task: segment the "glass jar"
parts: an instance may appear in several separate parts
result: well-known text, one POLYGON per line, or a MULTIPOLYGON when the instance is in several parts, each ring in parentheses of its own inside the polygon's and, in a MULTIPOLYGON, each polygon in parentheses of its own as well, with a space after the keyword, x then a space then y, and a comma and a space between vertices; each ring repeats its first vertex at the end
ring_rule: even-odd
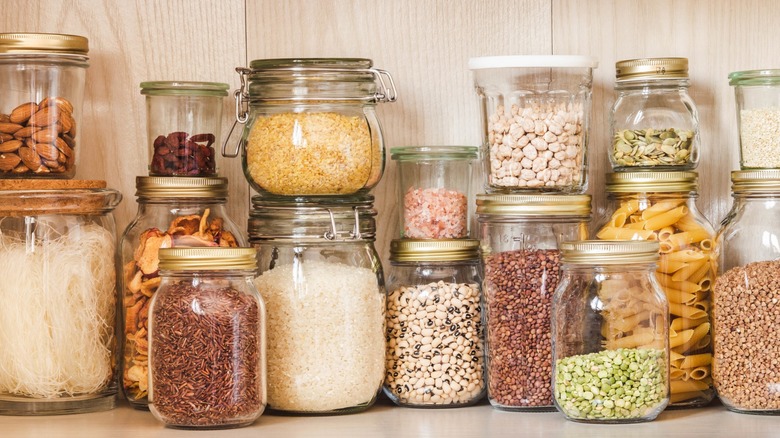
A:
POLYGON ((477 195, 477 216, 480 227, 481 250, 485 274, 483 311, 486 327, 488 397, 491 404, 498 409, 518 411, 531 410, 553 410, 551 379, 552 371, 550 314, 553 294, 560 279, 560 253, 558 247, 562 241, 584 239, 588 237, 587 225, 591 209, 589 195, 477 195))
POLYGON ((720 272, 714 285, 712 314, 715 351, 712 364, 712 375, 719 398, 728 410, 756 414, 780 414, 780 363, 777 359, 780 354, 780 334, 777 329, 780 294, 780 197, 780 171, 774 170, 757 171, 735 171, 731 173, 733 201, 732 208, 723 221, 717 236, 717 242, 720 253, 720 272))
POLYGON ((115 406, 117 391, 117 301, 115 252, 116 246, 115 224, 112 212, 122 199, 118 191, 106 188, 105 181, 61 180, 39 180, 11 181, 0 181, 0 335, 0 415, 42 415, 84 413, 111 409, 115 406))
POLYGON ((149 407, 153 415, 167 426, 179 428, 231 428, 251 425, 262 413, 266 404, 266 315, 264 303, 252 283, 256 270, 256 251, 252 248, 164 248, 159 251, 161 283, 149 309, 149 407))
POLYGON ((592 71, 598 64, 595 58, 580 56, 553 56, 507 56, 472 58, 468 67, 474 72, 475 85, 480 103, 483 138, 482 149, 486 179, 485 190, 489 193, 509 193, 519 191, 553 191, 583 194, 587 187, 587 158, 588 132, 591 114, 592 71))
POLYGON ((633 423, 653 420, 669 403, 669 308, 665 295, 654 275, 659 249, 658 241, 580 241, 561 243, 562 279, 554 294, 552 316, 553 338, 553 381, 555 406, 568 420, 592 423, 633 423))
POLYGON ((740 154, 740 165, 742 169, 773 169, 780 168, 780 69, 764 69, 733 72, 729 74, 729 84, 734 87, 736 105, 737 125, 739 134, 740 154))
POLYGON ((653 170, 691 170, 697 167, 700 156, 700 137, 698 112, 694 102, 688 93, 689 83, 687 58, 641 58, 616 62, 616 78, 615 89, 617 97, 610 111, 610 122, 612 138, 612 147, 609 153, 609 160, 615 171, 653 170))
POLYGON ((216 156, 213 145, 220 140, 220 135, 224 97, 228 95, 228 84, 209 82, 165 81, 141 82, 141 94, 146 96, 147 128, 147 139, 149 147, 149 176, 197 176, 208 177, 217 175, 216 156))
POLYGON ((480 241, 447 239, 435 240, 404 239, 391 241, 390 256, 392 268, 388 277, 388 288, 386 326, 386 359, 384 392, 396 405, 413 407, 440 408, 467 406, 476 403, 484 396, 486 389, 484 369, 483 334, 481 318, 481 285, 482 279, 478 249, 480 241))
POLYGON ((243 124, 243 132, 237 150, 231 153, 226 152, 227 139, 222 151, 224 156, 235 157, 241 150, 244 173, 251 187, 262 195, 293 196, 341 196, 366 193, 379 182, 385 167, 384 142, 381 128, 375 109, 377 103, 396 101, 396 89, 389 73, 372 67, 371 59, 333 58, 304 58, 300 59, 260 59, 252 61, 249 68, 237 68, 242 86, 235 93, 237 123, 243 124))
POLYGON ((709 404, 715 396, 712 384, 711 372, 712 345, 710 316, 711 292, 717 269, 717 252, 713 243, 715 234, 713 228, 696 206, 698 176, 696 172, 624 172, 607 174, 606 190, 608 197, 608 208, 596 229, 596 238, 603 240, 644 240, 659 241, 660 257, 657 264, 656 277, 667 297, 671 314, 669 333, 671 376, 671 407, 699 407, 709 404))
POLYGON ((226 178, 173 177, 150 177, 138 176, 136 180, 138 207, 136 216, 126 228, 121 239, 121 298, 123 302, 123 329, 122 386, 125 397, 133 407, 145 409, 147 405, 148 381, 148 311, 151 299, 160 285, 159 266, 159 252, 160 248, 215 246, 227 247, 248 246, 244 234, 226 213, 228 183, 226 178))
POLYGON ((51 178, 68 179, 74 177, 78 162, 77 133, 81 126, 82 106, 88 63, 88 38, 75 35, 36 33, 1 33, 0 38, 0 83, 3 87, 0 93, 0 178, 51 178))
POLYGON ((385 288, 381 263, 374 246, 376 212, 373 208, 373 196, 365 195, 360 197, 328 198, 303 198, 293 202, 254 197, 248 225, 251 244, 258 249, 259 277, 254 281, 268 308, 268 406, 273 412, 292 414, 345 414, 363 411, 373 404, 384 380, 385 358, 385 288))
POLYGON ((471 186, 472 174, 472 163, 477 157, 477 148, 465 146, 410 146, 391 149, 391 158, 397 161, 398 175, 398 196, 400 208, 400 238, 433 239, 469 238, 472 198, 471 186))

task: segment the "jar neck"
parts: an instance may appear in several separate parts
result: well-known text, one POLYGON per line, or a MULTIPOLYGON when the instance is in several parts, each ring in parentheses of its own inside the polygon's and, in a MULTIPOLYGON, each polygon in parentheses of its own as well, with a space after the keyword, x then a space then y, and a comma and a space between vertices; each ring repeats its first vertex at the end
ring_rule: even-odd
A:
POLYGON ((655 271, 657 267, 656 262, 631 263, 621 264, 601 264, 595 260, 592 264, 578 263, 569 263, 562 261, 562 268, 564 272, 569 272, 576 274, 594 273, 599 274, 620 274, 627 273, 652 275, 655 271))
POLYGON ((216 197, 200 198, 189 198, 175 197, 156 197, 152 198, 142 197, 138 197, 137 200, 139 207, 147 207, 152 208, 174 204, 179 205, 203 205, 208 206, 212 205, 221 207, 226 205, 227 201, 227 198, 216 197))
POLYGON ((469 259, 465 260, 437 261, 406 261, 390 260, 390 262, 393 267, 406 268, 419 268, 430 267, 437 268, 442 267, 465 266, 471 266, 478 265, 480 261, 479 259, 469 259))
POLYGON ((692 201, 698 198, 698 192, 694 190, 689 191, 673 192, 608 192, 607 194, 609 198, 622 201, 622 200, 637 199, 652 199, 656 200, 669 199, 684 199, 692 201))
POLYGON ((615 82, 615 90, 619 92, 644 92, 649 93, 667 91, 687 91, 690 85, 689 78, 679 78, 677 79, 653 79, 619 82, 615 82))
POLYGON ((165 278, 169 278, 177 280, 193 278, 245 278, 250 280, 256 276, 256 270, 252 269, 246 269, 202 270, 165 270, 161 269, 159 272, 160 277, 165 278))
POLYGON ((780 198, 780 192, 764 191, 758 191, 754 192, 733 192, 732 195, 735 201, 745 202, 758 201, 775 200, 780 198))

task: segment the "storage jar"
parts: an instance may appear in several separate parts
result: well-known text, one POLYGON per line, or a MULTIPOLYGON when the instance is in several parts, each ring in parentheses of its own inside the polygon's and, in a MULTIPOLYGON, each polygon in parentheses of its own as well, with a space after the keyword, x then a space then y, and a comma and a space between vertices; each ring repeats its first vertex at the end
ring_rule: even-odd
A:
POLYGON ((88 39, 82 36, 74 35, 39 33, 1 33, 0 38, 0 82, 2 89, 0 96, 0 178, 51 178, 68 179, 74 177, 78 163, 81 137, 76 134, 81 130, 82 106, 88 57, 88 39))
POLYGON ((482 279, 478 249, 480 241, 465 239, 403 239, 391 241, 390 254, 391 269, 389 273, 386 324, 386 358, 384 392, 396 405, 429 408, 445 408, 473 405, 484 396, 486 389, 484 370, 483 331, 481 317, 481 285, 482 279))
POLYGON ((633 423, 653 420, 669 403, 669 317, 668 302, 654 275, 660 245, 653 241, 579 241, 561 243, 562 279, 554 294, 552 314, 553 348, 553 381, 555 406, 568 420, 590 423, 633 423))
POLYGON ((759 70, 737 71, 729 74, 729 83, 734 87, 736 106, 736 117, 739 136, 740 154, 740 165, 743 170, 756 169, 775 169, 780 168, 780 69, 763 69, 759 70))
POLYGON ((477 195, 477 216, 480 228, 481 250, 484 269, 484 302, 483 311, 486 328, 486 361, 489 401, 494 407, 504 410, 553 410, 551 379, 552 373, 550 313, 553 293, 560 280, 560 256, 559 245, 562 241, 586 239, 591 208, 589 195, 477 195))

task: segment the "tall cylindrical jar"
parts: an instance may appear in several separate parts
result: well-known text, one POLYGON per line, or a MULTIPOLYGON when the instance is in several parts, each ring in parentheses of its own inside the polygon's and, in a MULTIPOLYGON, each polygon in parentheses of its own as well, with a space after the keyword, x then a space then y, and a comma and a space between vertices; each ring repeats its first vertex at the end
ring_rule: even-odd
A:
POLYGON ((477 215, 480 229, 481 249, 484 268, 484 302, 483 311, 486 328, 486 362, 489 400, 494 407, 504 410, 553 410, 551 380, 552 376, 550 315, 553 294, 560 280, 560 257, 559 244, 563 241, 587 238, 591 208, 589 195, 477 195, 477 215))
POLYGON ((718 397, 729 410, 757 414, 780 414, 780 393, 776 390, 780 385, 780 334, 777 330, 780 295, 780 189, 780 170, 736 171, 731 173, 733 202, 731 210, 722 222, 717 238, 720 255, 720 272, 714 286, 712 311, 714 352, 712 374, 718 397))
POLYGON ((149 407, 155 417, 169 427, 200 429, 234 428, 250 425, 262 414, 266 403, 266 315, 264 303, 252 283, 256 270, 256 251, 252 248, 167 248, 159 250, 161 284, 152 300, 149 312, 149 407))
POLYGON ((357 197, 331 198, 300 198, 294 202, 255 197, 249 220, 250 243, 258 250, 258 276, 254 283, 268 306, 268 406, 273 412, 293 414, 347 414, 365 410, 373 404, 384 380, 385 362, 385 287, 381 263, 374 246, 376 214, 370 194, 357 197))
POLYGON ((612 141, 609 157, 613 169, 617 171, 650 170, 694 170, 700 159, 700 139, 698 110, 689 93, 688 59, 684 58, 643 58, 618 61, 616 65, 616 76, 615 89, 617 97, 610 111, 610 121, 612 141))
POLYGON ((243 232, 227 214, 226 207, 228 192, 228 181, 224 178, 166 177, 136 177, 137 214, 122 234, 120 246, 122 315, 123 345, 121 381, 124 394, 130 405, 136 408, 146 408, 148 389, 148 312, 151 299, 160 285, 159 266, 159 252, 160 248, 215 246, 225 247, 248 246, 243 232))
POLYGON ((659 242, 641 241, 578 241, 561 243, 562 279, 554 294, 552 316, 553 344, 553 380, 555 405, 568 420, 591 423, 633 423, 653 420, 669 403, 669 312, 666 297, 654 275, 659 249, 659 242))
POLYGON ((88 62, 88 41, 86 37, 76 35, 37 33, 1 33, 0 38, 0 123, 0 178, 55 178, 68 179, 74 177, 80 152, 80 137, 76 134, 81 130, 82 108, 88 62))
POLYGON ((117 345, 116 230, 112 212, 122 198, 118 191, 106 188, 105 181, 53 180, 0 181, 0 318, 0 415, 39 415, 80 413, 112 409, 115 405, 117 390, 116 382, 118 357, 117 345))
POLYGON ((401 406, 440 408, 466 406, 478 402, 485 394, 483 335, 481 312, 481 285, 482 279, 478 249, 480 241, 464 239, 403 239, 391 241, 390 255, 391 267, 387 283, 386 354, 384 393, 395 403, 401 406))
POLYGON ((396 101, 396 89, 389 73, 373 67, 373 60, 354 58, 304 58, 300 59, 259 59, 251 62, 249 68, 237 68, 242 86, 235 92, 236 106, 236 123, 244 126, 237 151, 226 152, 229 137, 223 146, 223 155, 234 157, 241 153, 244 173, 249 183, 259 194, 291 197, 300 196, 343 196, 368 193, 380 181, 385 165, 384 139, 376 110, 377 103, 396 101))
POLYGON ((609 201, 608 208, 595 229, 596 238, 603 240, 650 240, 659 242, 660 257, 657 263, 656 277, 667 296, 671 315, 669 331, 670 336, 671 390, 671 407, 698 407, 706 405, 714 398, 711 373, 712 347, 710 314, 711 292, 717 269, 717 251, 714 245, 714 229, 695 204, 698 194, 698 175, 694 172, 623 172, 607 174, 606 189, 609 201))

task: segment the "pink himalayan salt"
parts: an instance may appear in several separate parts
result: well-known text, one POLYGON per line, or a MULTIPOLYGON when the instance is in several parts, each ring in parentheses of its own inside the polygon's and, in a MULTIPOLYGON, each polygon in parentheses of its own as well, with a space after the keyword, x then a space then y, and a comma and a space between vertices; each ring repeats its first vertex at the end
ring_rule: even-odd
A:
POLYGON ((467 196, 458 191, 441 188, 426 188, 426 189, 410 187, 404 197, 404 238, 440 239, 445 238, 463 238, 468 236, 467 196))

